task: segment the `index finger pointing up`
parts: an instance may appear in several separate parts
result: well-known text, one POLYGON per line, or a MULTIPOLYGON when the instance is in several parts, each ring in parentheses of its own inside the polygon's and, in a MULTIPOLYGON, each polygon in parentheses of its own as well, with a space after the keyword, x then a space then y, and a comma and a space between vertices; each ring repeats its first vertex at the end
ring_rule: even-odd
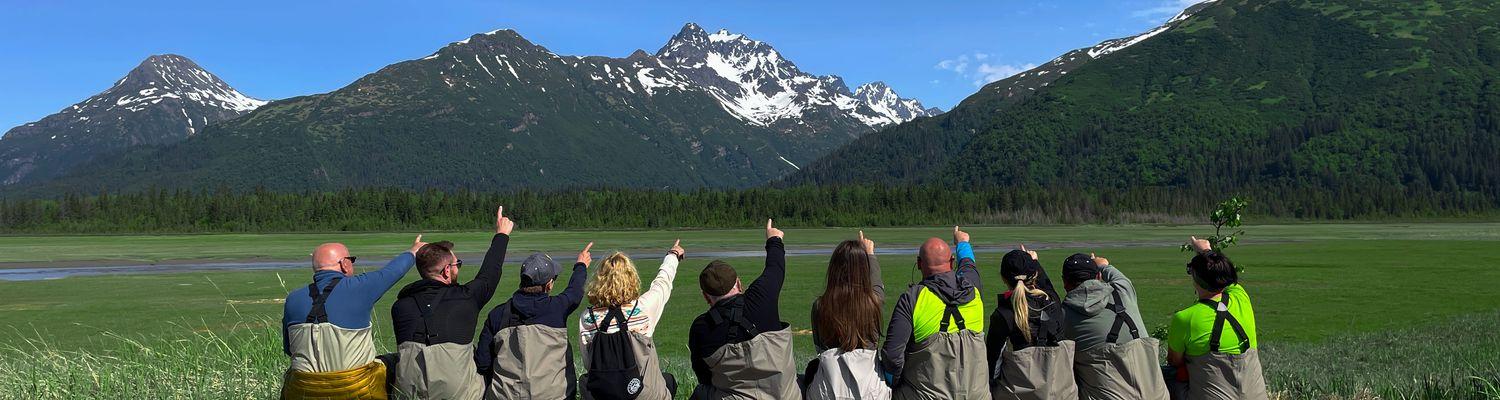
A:
POLYGON ((589 242, 583 250, 583 252, 589 252, 594 243, 595 242, 589 242))
POLYGON ((499 206, 497 210, 497 218, 499 218, 503 216, 503 206, 499 206))

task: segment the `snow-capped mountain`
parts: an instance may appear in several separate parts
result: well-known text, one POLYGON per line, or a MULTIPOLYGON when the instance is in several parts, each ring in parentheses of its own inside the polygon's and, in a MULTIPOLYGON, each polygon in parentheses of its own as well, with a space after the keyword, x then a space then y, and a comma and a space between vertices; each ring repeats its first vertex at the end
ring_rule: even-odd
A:
POLYGON ((873 129, 923 116, 934 115, 935 109, 924 108, 916 99, 902 99, 884 83, 874 82, 860 86, 857 92, 851 92, 840 77, 832 75, 816 76, 802 71, 767 43, 725 30, 710 34, 694 23, 688 23, 657 52, 656 58, 714 96, 727 111, 752 124, 775 127, 785 131, 813 130, 818 131, 829 125, 858 124, 873 129))
POLYGON ((40 120, 13 128, 0 138, 0 185, 10 185, 24 180, 56 176, 97 156, 118 151, 131 146, 173 143, 196 134, 208 124, 242 115, 266 103, 242 94, 192 61, 179 55, 166 54, 149 56, 107 90, 40 120))
POLYGON ((1137 44, 1171 29, 1190 16, 1218 0, 1205 0, 1187 7, 1181 12, 1163 24, 1145 32, 1131 36, 1106 40, 1090 47, 1076 49, 1065 53, 1044 64, 1010 77, 986 85, 981 91, 992 91, 1013 99, 1020 99, 1041 88, 1050 85, 1052 81, 1067 74, 1085 63, 1107 56, 1137 44))

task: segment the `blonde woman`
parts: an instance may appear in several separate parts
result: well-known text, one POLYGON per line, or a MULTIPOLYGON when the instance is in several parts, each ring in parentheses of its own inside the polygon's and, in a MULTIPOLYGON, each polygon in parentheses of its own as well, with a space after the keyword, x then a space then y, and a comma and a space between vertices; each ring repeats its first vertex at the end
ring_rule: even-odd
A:
POLYGON ((579 321, 580 344, 588 373, 582 378, 585 398, 635 398, 639 400, 671 399, 676 391, 675 377, 662 373, 652 337, 671 293, 678 265, 686 253, 678 240, 663 258, 659 271, 643 294, 640 290, 640 278, 633 261, 623 253, 615 252, 600 262, 586 288, 585 295, 589 302, 589 308, 581 313, 579 321))

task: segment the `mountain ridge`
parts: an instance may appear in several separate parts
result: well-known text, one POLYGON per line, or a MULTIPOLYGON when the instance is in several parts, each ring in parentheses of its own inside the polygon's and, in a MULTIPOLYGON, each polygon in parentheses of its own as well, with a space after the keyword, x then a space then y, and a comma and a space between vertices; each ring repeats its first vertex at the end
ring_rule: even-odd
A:
POLYGON ((99 156, 113 153, 133 146, 166 144, 195 135, 209 124, 242 115, 267 103, 244 95, 188 58, 173 54, 161 54, 148 57, 105 90, 56 113, 11 129, 0 137, 0 186, 7 186, 29 180, 50 178, 64 173, 99 156))

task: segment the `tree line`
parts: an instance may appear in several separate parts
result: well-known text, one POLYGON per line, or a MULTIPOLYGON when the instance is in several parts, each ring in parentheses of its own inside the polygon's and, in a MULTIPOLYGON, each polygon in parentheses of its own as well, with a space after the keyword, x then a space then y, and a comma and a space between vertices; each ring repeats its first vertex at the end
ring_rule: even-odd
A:
POLYGON ((783 226, 895 226, 957 224, 1199 223, 1213 205, 1233 194, 1256 200, 1246 212, 1261 220, 1339 220, 1492 216, 1499 205, 1495 199, 1476 192, 1442 192, 1425 188, 1376 190, 1353 188, 1328 190, 1291 186, 1246 187, 1234 192, 1173 187, 1105 188, 1014 187, 960 188, 932 185, 846 185, 687 191, 604 189, 543 192, 527 190, 496 192, 368 188, 333 191, 277 192, 264 189, 241 191, 224 188, 211 190, 157 189, 135 192, 60 195, 52 198, 0 200, 0 233, 161 233, 434 230, 483 230, 498 203, 529 229, 595 229, 728 228, 754 226, 772 215, 783 226))

